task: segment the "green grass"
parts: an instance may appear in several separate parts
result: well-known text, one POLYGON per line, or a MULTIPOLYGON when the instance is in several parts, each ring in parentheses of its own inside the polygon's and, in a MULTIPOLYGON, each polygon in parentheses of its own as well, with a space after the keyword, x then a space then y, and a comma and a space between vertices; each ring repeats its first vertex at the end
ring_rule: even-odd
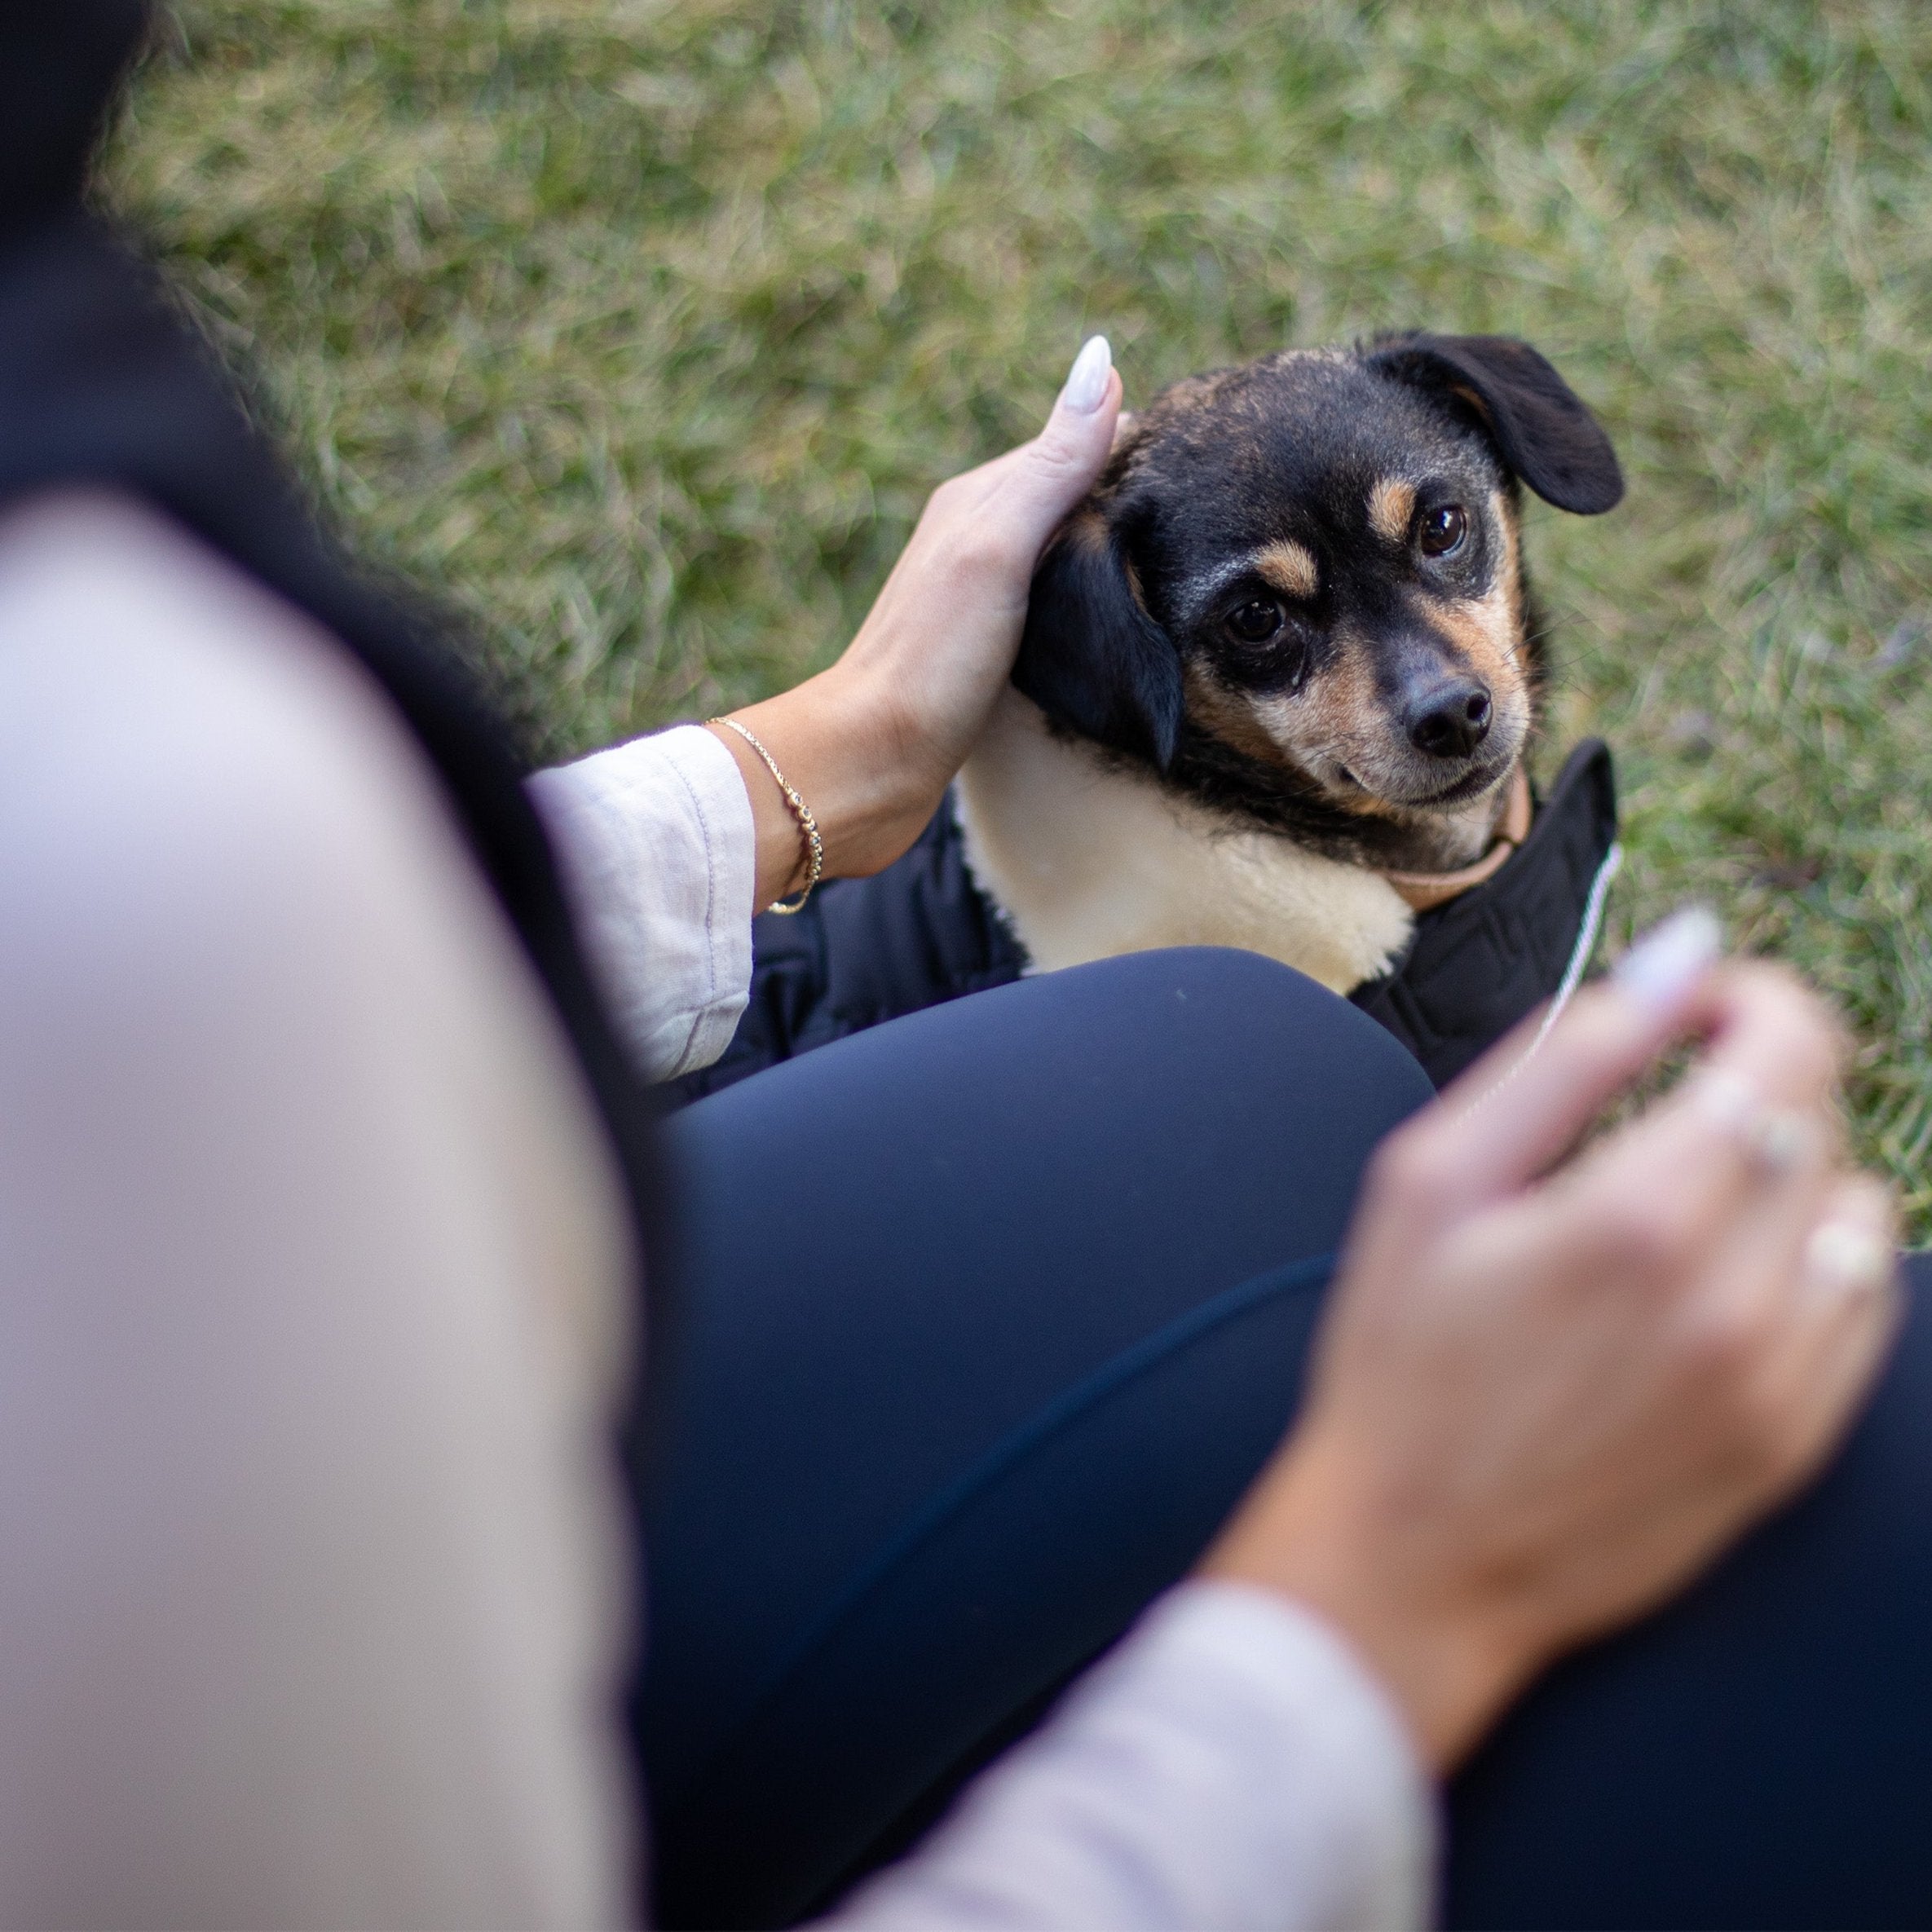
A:
POLYGON ((1864 1152, 1900 1180, 1921 1235, 1932 1228, 1932 10, 1919 0, 1283 7, 1247 0, 872 5, 818 0, 186 0, 140 84, 108 166, 107 195, 147 226, 220 342, 259 373, 265 408, 355 541, 461 604, 495 683, 543 748, 558 753, 769 690, 827 659, 852 629, 932 483, 1030 431, 1085 330, 1109 331, 1132 397, 1193 368, 1398 324, 1510 331, 1541 345, 1603 417, 1627 465, 1630 499, 1601 521, 1533 513, 1531 555, 1560 625, 1550 756, 1581 731, 1606 734, 1620 755, 1631 864, 1613 905, 1615 937, 1693 893, 1715 902, 1740 942, 1789 958, 1831 991, 1857 1029, 1855 1110, 1864 1152))

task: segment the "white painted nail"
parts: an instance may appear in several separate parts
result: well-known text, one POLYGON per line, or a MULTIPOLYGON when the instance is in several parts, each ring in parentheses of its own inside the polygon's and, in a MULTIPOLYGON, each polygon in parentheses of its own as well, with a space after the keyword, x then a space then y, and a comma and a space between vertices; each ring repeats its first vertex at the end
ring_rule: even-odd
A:
POLYGON ((1062 391, 1061 400, 1071 412, 1090 414, 1098 408, 1106 393, 1111 366, 1110 346, 1105 336, 1095 335, 1085 342, 1073 364, 1062 391))
POLYGON ((1807 1241, 1803 1257, 1803 1285, 1820 1299, 1848 1295, 1872 1292, 1885 1286, 1894 1273, 1897 1263, 1890 1243, 1875 1230, 1855 1221, 1842 1219, 1827 1220, 1815 1228, 1807 1241))
POLYGON ((1624 955, 1612 972, 1612 984, 1652 1013, 1661 1015, 1678 1007, 1722 951, 1722 929, 1709 909, 1696 905, 1680 911, 1656 926, 1624 955))

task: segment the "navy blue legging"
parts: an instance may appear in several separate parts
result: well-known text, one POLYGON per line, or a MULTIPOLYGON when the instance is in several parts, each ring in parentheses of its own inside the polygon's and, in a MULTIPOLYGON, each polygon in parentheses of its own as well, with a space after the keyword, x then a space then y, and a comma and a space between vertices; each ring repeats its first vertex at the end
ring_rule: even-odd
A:
MULTIPOLYGON (((1295 973, 1248 954, 1201 950, 1138 955, 1003 987, 894 1022, 770 1070, 677 1115, 668 1132, 681 1228, 658 1262, 673 1314, 660 1335, 644 1503, 651 1587, 640 1725, 651 1787, 659 1921, 673 1925, 774 1925, 802 1916, 891 1850, 1195 1559, 1292 1416, 1308 1343, 1366 1153, 1430 1089, 1412 1059, 1371 1021, 1295 973)), ((1491 1925, 1932 1924, 1932 1330, 1916 1315, 1877 1405, 1828 1479, 1669 1611, 1557 1670, 1512 1716, 1454 1785, 1446 1904, 1451 1923, 1491 1925)))

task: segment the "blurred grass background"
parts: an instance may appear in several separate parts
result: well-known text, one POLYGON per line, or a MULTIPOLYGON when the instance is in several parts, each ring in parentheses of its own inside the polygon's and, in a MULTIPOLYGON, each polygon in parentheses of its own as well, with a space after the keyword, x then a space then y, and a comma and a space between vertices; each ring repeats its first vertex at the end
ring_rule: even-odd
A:
POLYGON ((1542 761, 1586 730, 1610 737, 1620 758, 1630 862, 1613 902, 1613 940, 1692 893, 1713 900, 1741 943, 1788 957, 1834 994, 1858 1034, 1854 1109, 1864 1151, 1901 1180, 1919 1236, 1932 1232, 1932 7, 1761 0, 1264 5, 1259 0, 185 0, 170 14, 108 159, 104 194, 141 223, 353 541, 465 609, 482 664, 537 747, 554 756, 762 694, 827 661, 853 629, 934 482, 1030 432, 1084 332, 1109 332, 1132 398, 1193 369, 1396 325, 1513 332, 1543 347, 1605 420, 1625 461, 1631 495, 1610 518, 1582 523, 1533 506, 1530 555, 1559 624, 1559 691, 1542 761))

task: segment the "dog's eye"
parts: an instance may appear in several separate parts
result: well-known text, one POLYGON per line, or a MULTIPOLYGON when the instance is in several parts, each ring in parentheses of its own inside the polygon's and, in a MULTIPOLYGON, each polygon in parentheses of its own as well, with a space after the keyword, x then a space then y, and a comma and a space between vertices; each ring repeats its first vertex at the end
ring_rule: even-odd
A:
POLYGON ((1424 554, 1435 558, 1447 556, 1459 549, 1465 538, 1467 521, 1466 512, 1460 505, 1448 505, 1427 513, 1422 519, 1418 538, 1419 547, 1424 554))
POLYGON ((1240 642, 1252 644, 1264 643, 1277 633, 1284 622, 1279 605, 1269 600, 1256 600, 1245 603, 1229 612, 1225 620, 1228 629, 1240 642))

